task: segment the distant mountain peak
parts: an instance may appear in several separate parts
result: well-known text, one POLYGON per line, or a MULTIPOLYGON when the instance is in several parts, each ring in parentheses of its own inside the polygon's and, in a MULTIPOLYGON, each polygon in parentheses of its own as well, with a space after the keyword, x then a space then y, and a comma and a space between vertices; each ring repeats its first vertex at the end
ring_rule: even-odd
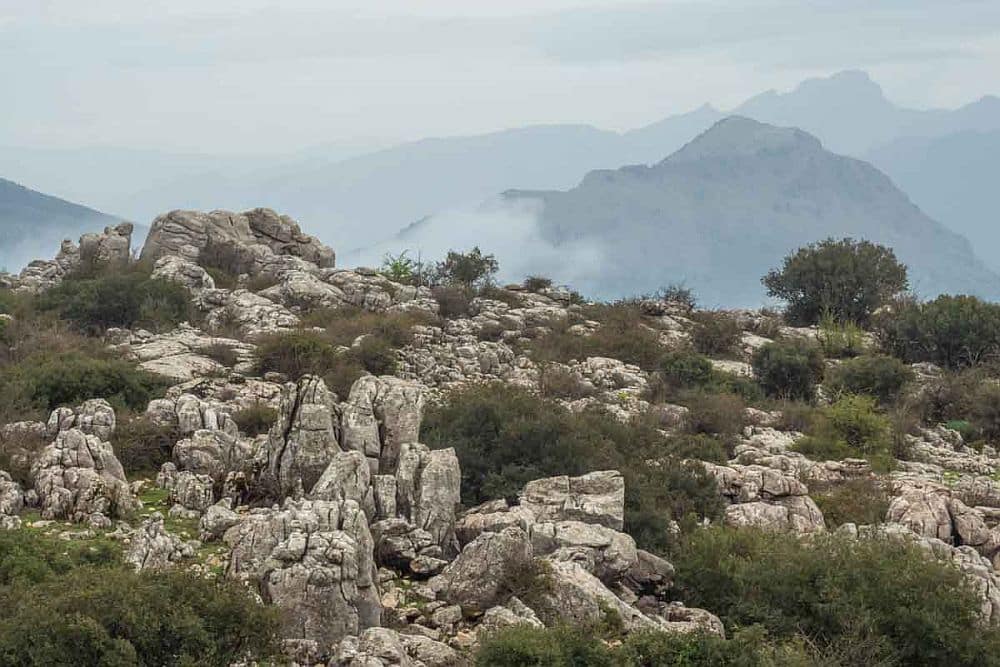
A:
POLYGON ((761 122, 742 116, 734 115, 720 120, 675 153, 666 158, 662 163, 676 163, 716 157, 749 156, 767 152, 782 152, 795 150, 818 151, 822 149, 821 142, 814 136, 796 128, 779 127, 761 122))

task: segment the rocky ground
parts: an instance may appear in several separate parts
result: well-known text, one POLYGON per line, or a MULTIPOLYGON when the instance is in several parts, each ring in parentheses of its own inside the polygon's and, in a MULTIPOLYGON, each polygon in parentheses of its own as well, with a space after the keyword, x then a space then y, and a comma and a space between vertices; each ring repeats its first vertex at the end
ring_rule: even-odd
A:
MULTIPOLYGON (((573 321, 570 333, 582 336, 600 329, 567 289, 514 287, 474 299, 466 316, 439 319, 439 305, 428 288, 395 283, 372 269, 335 269, 334 253, 284 218, 262 208, 242 214, 173 212, 157 219, 140 255, 157 277, 184 285, 200 320, 166 332, 114 329, 104 332, 103 344, 173 385, 146 407, 147 418, 176 432, 171 459, 154 478, 128 479, 110 442, 119 426, 115 409, 103 398, 57 409, 45 420, 2 425, 3 442, 40 437, 48 444, 33 456, 25 487, 0 470, 0 527, 119 546, 135 569, 178 567, 245 582, 267 604, 281 608, 286 652, 300 665, 463 665, 483 635, 511 625, 587 624, 613 611, 629 630, 725 633, 712 611, 685 607, 670 595, 673 567, 667 560, 639 548, 625 529, 625 481, 618 470, 532 480, 515 496, 472 507, 460 497, 461 468, 454 449, 431 449, 420 442, 424 408, 450 390, 492 381, 538 390, 546 373, 573 379, 573 396, 558 399, 574 412, 599 403, 621 421, 657 409, 666 434, 683 428, 688 407, 650 401, 651 372, 604 356, 541 364, 523 345, 555 321, 573 321), (414 324, 412 340, 396 352, 396 375, 362 375, 342 396, 316 376, 256 375, 255 346, 269 333, 298 330, 310 309, 427 314, 427 324, 414 324), (222 288, 199 262, 206 249, 223 243, 238 248, 246 270, 235 285, 222 288), (276 422, 258 436, 242 432, 232 416, 245 408, 264 406, 277 412, 276 422), (511 581, 539 576, 547 585, 512 592, 511 581)), ((968 447, 958 432, 937 425, 910 434, 912 456, 879 473, 865 460, 813 461, 793 449, 801 433, 783 430, 780 411, 748 408, 729 462, 703 462, 726 505, 722 522, 803 536, 832 530, 861 540, 876 534, 912 541, 956 563, 977 586, 983 622, 1000 621, 1000 489, 998 452, 968 447), (829 525, 809 489, 833 487, 872 479, 891 495, 886 516, 879 525, 829 525)), ((130 262, 130 226, 122 226, 64 245, 55 260, 34 262, 18 276, 0 275, 0 284, 16 292, 43 293, 84 263, 130 262)), ((742 350, 712 362, 721 373, 749 375, 749 354, 775 337, 815 337, 815 329, 763 329, 767 313, 741 312, 742 350)), ((646 325, 666 350, 685 346, 696 323, 684 304, 653 299, 642 304, 646 325)), ((938 370, 922 365, 917 378, 932 378, 938 370)))

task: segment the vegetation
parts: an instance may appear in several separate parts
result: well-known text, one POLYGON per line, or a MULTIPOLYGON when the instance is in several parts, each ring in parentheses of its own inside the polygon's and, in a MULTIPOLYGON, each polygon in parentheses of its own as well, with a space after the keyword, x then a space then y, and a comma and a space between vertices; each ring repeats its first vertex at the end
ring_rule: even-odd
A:
POLYGON ((823 379, 824 363, 821 349, 815 344, 800 340, 769 343, 757 350, 752 357, 752 366, 757 379, 765 393, 771 397, 788 400, 813 400, 815 392, 815 385, 823 379))
POLYGON ((0 595, 6 603, 0 607, 0 665, 187 665, 198 664, 226 666, 249 657, 265 659, 276 655, 278 622, 274 611, 258 605, 247 591, 235 583, 213 582, 183 571, 145 572, 138 575, 118 562, 119 549, 112 544, 102 548, 34 535, 25 529, 0 534, 0 595))
POLYGON ((825 356, 829 358, 845 358, 854 357, 864 352, 865 346, 865 331, 852 321, 841 322, 834 318, 830 312, 824 312, 819 323, 818 338, 825 356))
POLYGON ((268 432, 273 424, 277 421, 279 415, 278 411, 262 403, 240 409, 230 415, 242 434, 252 437, 268 432))
POLYGON ((799 637, 822 653, 849 651, 833 664, 978 665, 997 664, 1000 631, 982 626, 976 617, 978 605, 970 583, 950 562, 937 560, 915 545, 891 539, 865 539, 856 541, 831 535, 796 541, 783 535, 745 529, 712 528, 691 533, 670 557, 676 569, 676 591, 688 605, 709 609, 718 614, 729 629, 759 625, 773 641, 787 641, 799 637))
POLYGON ((145 414, 126 416, 119 416, 111 442, 114 452, 128 475, 133 476, 143 474, 154 476, 164 463, 172 460, 173 445, 181 438, 176 427, 156 424, 145 414))
POLYGON ((835 396, 849 393, 870 395, 886 405, 897 398, 907 383, 913 379, 913 372, 908 366, 897 359, 883 355, 860 356, 843 362, 834 367, 827 375, 826 388, 835 396))
POLYGON ((471 289, 484 287, 492 284, 495 276, 499 269, 499 264, 494 255, 490 254, 483 254, 478 246, 465 253, 458 252, 453 250, 448 252, 444 260, 437 262, 432 272, 431 280, 434 285, 459 286, 471 289))
POLYGON ((875 398, 857 395, 845 395, 832 405, 816 412, 811 434, 795 443, 794 449, 816 460, 841 459, 851 457, 860 457, 878 461, 890 452, 892 426, 888 418, 877 412, 875 398))
POLYGON ((420 437, 432 447, 455 447, 462 471, 462 500, 472 505, 491 499, 516 495, 527 481, 560 474, 577 475, 596 470, 619 469, 626 478, 626 527, 641 545, 660 548, 668 542, 667 530, 670 518, 719 516, 721 501, 712 478, 697 463, 683 464, 671 451, 668 441, 648 419, 622 423, 597 409, 576 414, 531 393, 503 385, 485 385, 450 394, 445 402, 427 409, 420 437))
POLYGON ((828 314, 838 321, 866 324, 875 310, 906 289, 908 284, 906 267, 899 263, 891 249, 866 241, 828 239, 799 249, 785 258, 781 268, 770 271, 762 280, 770 296, 782 299, 788 303, 786 315, 790 322, 807 325, 818 323, 824 314, 828 314))
POLYGON ((989 303, 972 296, 942 296, 923 304, 911 300, 900 302, 889 312, 875 320, 875 333, 884 350, 908 363, 929 362, 952 369, 973 366, 995 358, 1000 350, 1000 304, 989 303))
POLYGON ((692 344, 697 352, 709 355, 730 355, 736 351, 742 336, 742 328, 736 318, 730 314, 723 312, 703 311, 692 315, 695 324, 692 334, 692 344))
POLYGON ((583 316, 600 322, 600 327, 591 334, 583 335, 571 330, 573 322, 567 320, 552 322, 549 332, 530 342, 529 351, 536 361, 556 361, 564 363, 574 360, 581 361, 589 357, 599 356, 613 358, 651 370, 655 369, 666 352, 659 339, 659 333, 645 321, 637 305, 631 301, 587 307, 583 316))
POLYGON ((891 497, 887 483, 880 480, 864 477, 839 483, 824 483, 810 482, 810 495, 822 512, 828 529, 834 530, 844 523, 853 523, 859 525, 874 525, 884 523, 891 497))

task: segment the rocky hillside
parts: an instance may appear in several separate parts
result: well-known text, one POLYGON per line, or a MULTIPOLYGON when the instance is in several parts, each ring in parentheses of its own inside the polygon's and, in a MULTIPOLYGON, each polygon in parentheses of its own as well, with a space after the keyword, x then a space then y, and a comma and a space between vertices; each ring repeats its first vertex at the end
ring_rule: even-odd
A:
MULTIPOLYGON (((539 277, 511 287, 441 282, 431 289, 400 274, 334 267, 334 253, 284 216, 258 208, 244 213, 174 211, 155 219, 138 263, 130 263, 130 227, 120 226, 66 245, 55 259, 2 278, 0 293, 0 563, 0 590, 20 601, 0 609, 0 654, 24 665, 65 635, 77 612, 97 619, 85 627, 95 655, 171 650, 196 664, 232 664, 282 655, 300 665, 365 665, 670 664, 695 654, 702 664, 854 664, 864 650, 872 659, 909 664, 987 664, 999 645, 1000 463, 987 410, 961 424, 941 396, 958 371, 875 355, 871 336, 828 329, 787 327, 772 311, 697 312, 684 294, 612 304, 592 303, 539 277), (185 590, 145 638, 132 631, 149 619, 113 620, 135 592, 164 581, 151 601, 185 590), (800 386, 775 386, 765 364, 775 348, 818 358, 800 386), (889 365, 878 392, 840 395, 858 360, 889 365), (118 580, 112 612, 83 588, 118 580), (916 403, 929 406, 899 426, 887 416, 916 403), (220 602, 198 619, 199 591, 215 591, 220 602), (42 620, 29 646, 9 629, 42 620)), ((825 154, 809 136, 760 126, 741 144, 719 134, 748 127, 736 119, 654 168, 591 175, 584 187, 628 188, 643 205, 676 174, 736 176, 761 171, 760 152, 850 177, 870 167, 825 154)), ((661 254, 695 234, 694 226, 656 241, 661 254)), ((585 219, 559 233, 591 232, 585 219)), ((719 235, 747 232, 718 225, 719 235)))
POLYGON ((112 216, 54 197, 34 191, 7 180, 0 179, 0 234, 4 240, 0 247, 0 268, 11 270, 19 269, 33 259, 44 255, 66 238, 76 238, 82 233, 122 222, 112 216))
POLYGON ((588 293, 613 296, 649 291, 678 280, 695 287, 708 304, 749 305, 762 302, 763 292, 755 280, 788 251, 821 237, 859 237, 891 246, 910 268, 912 286, 918 294, 968 293, 991 297, 1000 293, 1000 279, 976 258, 968 242, 925 215, 884 175, 867 163, 827 152, 816 138, 799 130, 780 128, 739 117, 725 119, 661 162, 650 167, 636 166, 590 172, 576 188, 563 192, 507 192, 507 201, 541 203, 540 223, 543 237, 555 245, 588 243, 601 249, 604 259, 580 287, 588 293))

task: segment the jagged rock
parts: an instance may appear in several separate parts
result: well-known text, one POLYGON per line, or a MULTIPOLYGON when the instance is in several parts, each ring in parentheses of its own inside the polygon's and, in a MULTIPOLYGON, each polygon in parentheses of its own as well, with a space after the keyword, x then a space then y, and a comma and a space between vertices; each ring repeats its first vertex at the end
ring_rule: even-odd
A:
POLYGON ((673 565, 662 558, 644 550, 638 549, 636 561, 626 573, 626 583, 628 588, 640 594, 659 596, 670 588, 675 571, 673 565))
POLYGON ((410 634, 401 634, 387 628, 370 628, 357 637, 347 637, 342 640, 336 649, 328 667, 454 667, 467 664, 455 650, 440 642, 429 638, 410 634))
POLYGON ((224 498, 208 508, 199 520, 200 540, 205 541, 212 541, 222 538, 226 531, 239 523, 241 517, 232 510, 232 499, 224 498))
POLYGON ((115 411, 105 399, 90 399, 75 408, 63 407, 58 408, 51 412, 46 425, 46 433, 48 437, 54 439, 60 432, 75 428, 86 434, 95 436, 104 441, 110 440, 116 427, 116 418, 115 411))
POLYGON ((705 463, 704 467, 715 479, 721 494, 731 504, 725 509, 724 521, 730 525, 759 527, 763 529, 801 533, 823 532, 826 528, 822 513, 809 496, 807 487, 792 475, 778 469, 757 465, 741 465, 733 464, 726 466, 705 463))
POLYGON ((406 519, 413 525, 428 532, 435 543, 441 547, 448 556, 458 552, 458 543, 455 534, 456 510, 460 503, 460 492, 461 476, 458 460, 453 448, 430 451, 426 445, 405 442, 401 447, 396 474, 396 514, 406 519))
POLYGON ((618 582, 638 563, 638 554, 634 539, 628 535, 597 524, 588 524, 576 521, 563 521, 552 523, 536 523, 531 526, 530 534, 534 555, 538 557, 549 555, 552 560, 571 560, 579 563, 604 582, 618 582))
POLYGON ((197 263, 201 251, 210 245, 234 247, 242 251, 241 255, 253 260, 252 273, 264 272, 276 255, 285 255, 301 259, 318 267, 333 267, 335 259, 333 251, 312 237, 304 234, 292 218, 279 215, 269 209, 260 208, 240 213, 213 211, 209 213, 176 210, 157 217, 153 222, 141 255, 144 260, 155 261, 164 256, 175 255, 197 263))
POLYGON ((78 267, 80 263, 80 255, 78 247, 69 240, 64 240, 56 257, 51 260, 35 260, 29 263, 19 274, 13 285, 14 290, 18 292, 39 293, 58 285, 66 275, 78 267))
POLYGON ((227 371, 227 367, 217 360, 219 351, 225 351, 234 361, 230 362, 236 372, 249 373, 254 365, 254 345, 230 338, 208 335, 199 329, 184 323, 168 333, 155 334, 142 330, 124 333, 113 349, 124 356, 137 361, 140 368, 178 382, 186 382, 205 376, 218 375, 227 371))
POLYGON ((0 517, 11 516, 19 514, 23 509, 25 505, 24 498, 24 494, 19 484, 13 480, 6 471, 0 470, 0 517))
POLYGON ((268 438, 268 471, 277 482, 283 494, 290 494, 313 488, 340 450, 334 422, 335 400, 321 378, 306 375, 297 382, 286 384, 282 394, 279 420, 272 426, 268 438))
POLYGON ((529 536, 519 528, 509 528, 497 533, 484 533, 468 544, 440 575, 429 580, 431 587, 444 599, 451 603, 460 605, 466 613, 482 612, 503 601, 499 599, 507 579, 531 566, 533 554, 529 536))
POLYGON ((239 469, 246 464, 250 451, 250 446, 245 440, 233 437, 220 430, 198 429, 188 437, 179 441, 174 445, 173 456, 178 468, 199 475, 205 475, 218 482, 223 481, 228 473, 239 469))
POLYGON ((155 279, 167 280, 181 285, 193 294, 197 294, 206 289, 215 289, 215 281, 207 271, 196 263, 175 255, 163 256, 155 262, 151 277, 155 279))
POLYGON ((214 482, 212 477, 184 470, 177 473, 170 486, 170 501, 177 504, 186 509, 201 513, 214 504, 214 496, 213 492, 214 482))
POLYGON ((391 518, 378 521, 371 525, 371 530, 375 543, 375 551, 377 562, 381 565, 404 571, 408 570, 418 575, 424 575, 429 573, 420 571, 421 565, 417 564, 417 571, 412 569, 413 562, 422 556, 434 557, 442 553, 440 547, 436 545, 431 534, 425 530, 415 527, 407 520, 400 518, 391 518))
POLYGON ((185 542, 165 529, 162 515, 153 512, 131 536, 131 542, 124 558, 126 563, 132 566, 136 571, 165 568, 183 559, 194 557, 194 545, 185 542))
MULTIPOLYGON (((225 406, 204 401, 191 394, 183 394, 172 404, 178 431, 182 435, 188 435, 200 430, 221 431, 233 438, 238 438, 239 434, 238 427, 232 419, 225 406)), ((157 410, 164 410, 158 404, 157 410)))
POLYGON ((114 227, 106 227, 102 233, 91 233, 85 234, 80 238, 79 251, 81 263, 90 266, 122 267, 127 265, 131 257, 131 238, 134 228, 131 223, 122 223, 114 227))
POLYGON ((947 490, 933 485, 909 485, 891 500, 886 516, 886 522, 903 524, 917 535, 939 539, 946 542, 952 539, 952 520, 949 511, 949 494, 947 490))
POLYGON ((341 447, 345 450, 353 450, 361 452, 370 460, 375 474, 393 474, 396 469, 402 443, 417 443, 427 389, 421 384, 389 376, 381 377, 365 376, 360 378, 353 384, 347 399, 341 406, 341 447))
POLYGON ((205 289, 197 297, 194 302, 198 308, 206 312, 205 322, 209 330, 218 331, 237 330, 241 336, 252 339, 264 335, 292 329, 298 326, 299 318, 286 307, 262 296, 244 289, 232 291, 218 289, 212 290, 205 289))
POLYGON ((31 472, 41 508, 42 517, 46 519, 63 518, 80 521, 95 512, 118 518, 137 508, 138 502, 131 493, 121 465, 109 444, 92 435, 87 435, 78 429, 73 428, 59 433, 54 442, 43 450, 34 464, 31 472))
POLYGON ((532 481, 526 484, 520 496, 520 505, 532 513, 538 521, 557 521, 574 520, 602 525, 621 532, 624 524, 624 479, 618 471, 599 471, 576 477, 561 476, 532 481))
POLYGON ((522 625, 537 628, 543 628, 544 624, 540 621, 534 611, 516 597, 512 597, 504 605, 491 608, 484 613, 477 629, 477 633, 481 636, 487 636, 510 627, 522 625))
POLYGON ((364 513, 355 501, 296 501, 288 499, 282 509, 254 510, 225 533, 225 541, 231 548, 227 575, 258 583, 264 599, 280 607, 283 615, 284 635, 287 639, 315 641, 326 651, 343 637, 380 624, 381 608, 375 582, 376 570, 373 555, 373 542, 364 513))
POLYGON ((498 532, 508 527, 518 527, 527 532, 535 520, 534 514, 527 508, 517 505, 510 507, 505 499, 496 499, 470 509, 460 517, 456 523, 456 535, 461 545, 466 545, 484 532, 498 532))
POLYGON ((677 602, 671 604, 662 612, 662 617, 665 622, 665 630, 669 632, 684 633, 705 633, 725 637, 724 625, 718 617, 706 610, 686 607, 681 603, 677 602))
POLYGON ((375 518, 375 505, 370 468, 368 462, 362 453, 357 451, 337 452, 309 494, 311 498, 321 500, 352 500, 358 503, 369 517, 375 518))

